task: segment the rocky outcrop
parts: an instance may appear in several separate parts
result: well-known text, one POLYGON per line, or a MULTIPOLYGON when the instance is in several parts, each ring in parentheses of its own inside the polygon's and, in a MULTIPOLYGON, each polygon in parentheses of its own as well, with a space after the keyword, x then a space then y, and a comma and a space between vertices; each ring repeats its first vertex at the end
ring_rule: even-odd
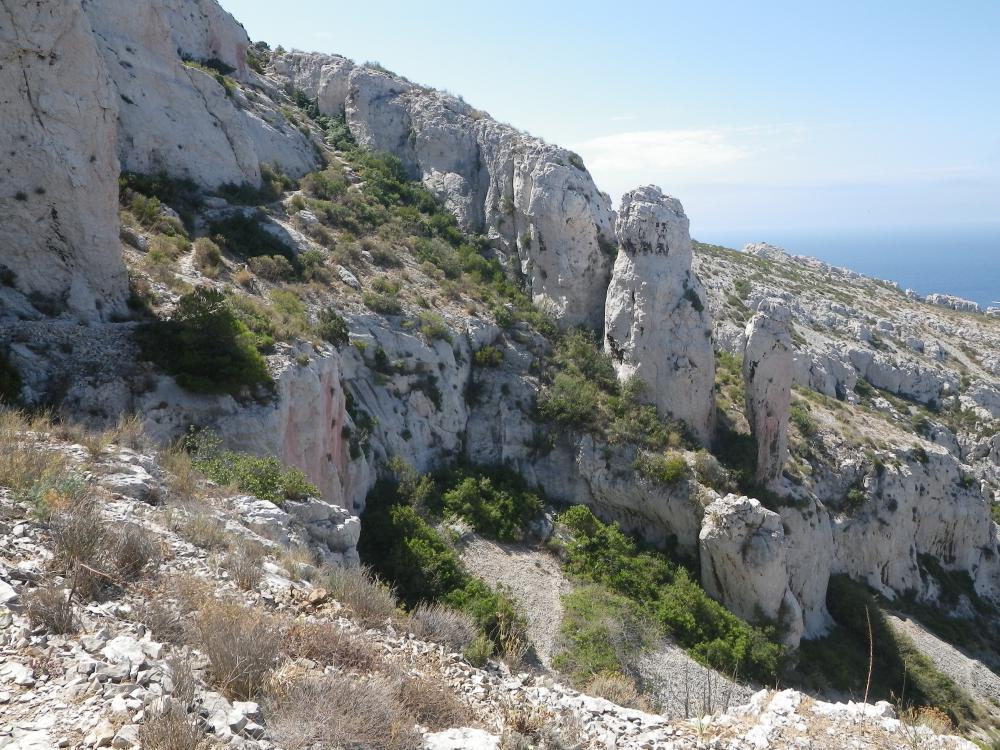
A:
POLYGON ((533 301, 549 309, 562 325, 599 327, 615 244, 612 212, 608 196, 598 191, 579 156, 499 123, 454 96, 419 86, 374 66, 354 66, 343 58, 294 53, 277 57, 272 71, 290 87, 317 98, 323 114, 345 114, 349 129, 362 146, 396 155, 411 175, 421 180, 457 218, 464 230, 487 236, 499 257, 525 280, 533 301))
POLYGON ((123 169, 143 173, 165 172, 173 177, 188 178, 209 189, 227 183, 260 183, 262 165, 274 164, 292 176, 300 176, 319 165, 311 140, 290 124, 264 91, 255 91, 251 97, 234 85, 227 86, 212 73, 183 63, 184 59, 214 65, 248 81, 254 75, 246 66, 246 50, 250 42, 244 29, 213 0, 159 0, 137 4, 129 0, 91 0, 85 7, 111 76, 119 105, 118 150, 123 169))
POLYGON ((605 305, 605 347, 621 380, 637 376, 645 386, 644 397, 656 405, 660 412, 685 422, 702 443, 710 443, 714 422, 714 356, 711 337, 712 326, 702 286, 691 269, 692 251, 688 220, 679 201, 662 193, 658 187, 646 186, 625 194, 616 226, 621 248, 617 257, 605 305))
POLYGON ((789 311, 777 302, 766 300, 758 306, 758 312, 747 324, 743 366, 747 418, 757 445, 756 481, 764 485, 772 484, 779 479, 787 456, 787 433, 793 368, 792 341, 789 329, 789 311))
MULTIPOLYGON (((861 475, 858 484, 863 500, 848 514, 834 517, 835 567, 867 583, 891 598, 900 592, 913 591, 928 599, 934 599, 937 593, 921 574, 921 557, 933 557, 945 570, 967 571, 979 596, 995 601, 1000 597, 1000 551, 996 526, 991 519, 990 502, 977 484, 968 481, 962 464, 944 448, 925 443, 908 454, 880 465, 861 475)), ((844 468, 846 474, 852 467, 848 463, 844 468)))
POLYGON ((978 303, 957 296, 937 293, 927 295, 925 299, 927 303, 945 307, 953 310, 965 312, 980 312, 980 307, 978 303))
POLYGON ((740 617, 753 622, 768 622, 779 626, 785 643, 794 648, 798 646, 804 630, 803 610, 789 585, 788 546, 780 515, 763 507, 757 500, 730 494, 714 502, 707 507, 699 538, 702 584, 707 592, 740 617))
POLYGON ((38 309, 50 315, 68 311, 83 319, 107 318, 124 311, 127 279, 120 251, 117 226, 118 162, 115 155, 115 123, 118 110, 104 63, 98 53, 90 26, 78 0, 42 0, 30 3, 8 0, 0 1, 0 93, 3 115, 0 129, 0 275, 0 311, 6 307, 11 288, 28 296, 38 309))

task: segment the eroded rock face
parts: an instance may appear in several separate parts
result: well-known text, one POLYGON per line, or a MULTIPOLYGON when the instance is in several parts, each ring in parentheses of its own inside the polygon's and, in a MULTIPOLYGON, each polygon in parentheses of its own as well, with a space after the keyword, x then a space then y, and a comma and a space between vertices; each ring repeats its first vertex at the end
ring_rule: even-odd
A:
POLYGON ((310 140, 284 119, 279 107, 262 92, 250 99, 237 89, 230 92, 211 73, 183 64, 182 58, 202 62, 218 61, 234 70, 233 74, 246 80, 253 76, 245 64, 249 40, 244 29, 213 0, 157 0, 137 4, 131 0, 93 0, 85 6, 119 101, 119 155, 124 170, 146 173, 164 171, 173 177, 190 178, 203 187, 213 188, 226 183, 260 183, 261 166, 275 164, 292 176, 301 176, 319 164, 310 140))
POLYGON ((996 601, 1000 592, 1000 552, 998 548, 997 529, 990 516, 990 502, 977 484, 964 481, 964 466, 944 448, 926 444, 921 450, 894 465, 888 463, 862 477, 859 485, 865 501, 850 514, 833 519, 837 569, 867 583, 891 598, 897 593, 911 590, 932 598, 935 592, 927 590, 920 572, 920 556, 934 556, 944 569, 968 571, 978 595, 996 601))
POLYGON ((115 155, 116 103, 104 64, 97 50, 92 32, 77 0, 43 0, 39 2, 0 1, 0 99, 3 113, 0 126, 0 263, 16 276, 3 282, 29 296, 50 314, 67 310, 85 319, 107 318, 125 309, 127 278, 121 257, 117 226, 118 161, 115 155))
POLYGON ((764 620, 777 624, 781 629, 786 644, 796 648, 804 631, 802 608, 789 586, 787 542, 780 515, 763 507, 757 500, 730 494, 708 505, 699 537, 702 584, 707 592, 740 617, 753 622, 764 620))
POLYGON ((684 421, 704 444, 710 443, 714 422, 714 356, 711 337, 712 325, 710 315, 704 304, 704 290, 691 269, 692 251, 688 220, 679 201, 662 193, 659 188, 648 186, 631 191, 624 196, 616 226, 621 248, 616 260, 605 306, 605 349, 611 357, 621 381, 637 375, 646 386, 644 396, 657 406, 661 413, 684 421))
POLYGON ((787 454, 787 431, 793 368, 792 341, 788 326, 789 315, 788 310, 775 301, 763 300, 758 307, 758 312, 747 324, 743 366, 747 416, 757 447, 756 481, 764 485, 772 484, 780 478, 787 454))
POLYGON ((363 147, 395 154, 412 176, 423 181, 470 233, 487 235, 500 258, 525 279, 534 302, 549 308, 562 325, 599 327, 615 242, 612 211, 609 198, 599 191, 577 155, 496 122, 458 98, 416 85, 378 68, 354 65, 340 57, 294 53, 276 58, 272 70, 290 86, 317 98, 323 114, 345 114, 349 129, 363 147))

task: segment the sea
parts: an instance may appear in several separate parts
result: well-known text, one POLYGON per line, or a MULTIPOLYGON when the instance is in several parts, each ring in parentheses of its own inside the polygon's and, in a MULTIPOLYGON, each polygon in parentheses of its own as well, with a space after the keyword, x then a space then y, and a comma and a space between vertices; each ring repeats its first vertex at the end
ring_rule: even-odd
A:
POLYGON ((698 241, 738 249, 751 242, 766 242, 781 248, 792 254, 809 256, 874 277, 897 282, 904 289, 910 288, 923 295, 935 292, 950 294, 977 302, 981 307, 1000 306, 1000 226, 983 228, 925 228, 806 231, 723 231, 694 233, 698 241))

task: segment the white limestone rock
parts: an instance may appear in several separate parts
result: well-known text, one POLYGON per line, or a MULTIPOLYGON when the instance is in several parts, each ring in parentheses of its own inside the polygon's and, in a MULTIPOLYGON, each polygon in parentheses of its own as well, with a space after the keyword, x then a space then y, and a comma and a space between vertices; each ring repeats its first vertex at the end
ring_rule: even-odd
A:
POLYGON ((787 308, 772 300, 764 300, 758 307, 758 313, 747 323, 746 334, 747 340, 743 362, 747 416, 757 447, 756 481, 765 485, 772 484, 779 479, 787 456, 787 432, 791 387, 793 376, 793 344, 789 329, 789 313, 787 308))
POLYGON ((488 236, 502 261, 525 279, 533 301, 550 309, 561 325, 599 327, 615 239, 610 199, 598 189, 577 155, 498 123, 456 97, 419 86, 376 67, 354 66, 343 58, 291 52, 273 60, 272 71, 289 86, 318 98, 321 111, 332 116, 344 113, 351 132, 362 146, 398 156, 407 170, 438 197, 467 231, 488 236))
POLYGON ((253 77, 245 62, 249 40, 242 26, 212 0, 158 0, 137 4, 130 0, 91 0, 85 7, 112 78, 119 103, 119 155, 124 169, 144 173, 164 171, 175 177, 189 178, 209 189, 225 183, 260 183, 262 165, 277 164, 291 176, 301 176, 319 164, 310 140, 284 119, 278 106, 263 92, 256 92, 251 100, 238 90, 230 94, 214 75, 183 64, 182 57, 203 62, 214 58, 236 70, 233 75, 246 81, 253 77))
POLYGON ((789 586, 787 542, 780 515, 765 508, 755 499, 730 494, 708 505, 699 537, 702 584, 708 594, 721 602, 736 615, 753 622, 763 620, 778 624, 787 645, 797 648, 804 630, 802 607, 789 586))
POLYGON ((644 397, 656 405, 661 413, 684 421, 704 445, 710 442, 714 426, 714 356, 711 337, 712 326, 703 288, 691 269, 692 251, 688 221, 679 200, 663 194, 658 187, 643 186, 624 195, 616 229, 621 244, 605 304, 605 346, 621 381, 636 376, 645 384, 644 397))
POLYGON ((925 301, 928 303, 948 308, 953 310, 965 312, 980 312, 980 306, 976 302, 952 295, 934 293, 926 296, 925 301))
MULTIPOLYGON (((125 311, 127 277, 121 257, 117 218, 119 165, 115 153, 118 108, 106 68, 79 0, 42 0, 31 2, 0 2, 0 89, 3 103, 0 124, 0 150, 3 154, 3 168, 0 172, 0 265, 15 273, 14 288, 41 301, 54 312, 69 311, 82 319, 103 319, 125 311)), ((0 312, 7 306, 0 295, 0 312)))

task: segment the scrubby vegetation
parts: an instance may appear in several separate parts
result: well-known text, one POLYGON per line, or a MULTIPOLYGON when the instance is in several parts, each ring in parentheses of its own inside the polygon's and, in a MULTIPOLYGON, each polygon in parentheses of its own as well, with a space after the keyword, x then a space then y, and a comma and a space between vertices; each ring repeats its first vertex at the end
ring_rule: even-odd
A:
POLYGON ((508 596, 491 588, 466 570, 448 541, 435 527, 427 510, 439 490, 432 478, 416 476, 411 470, 398 469, 396 481, 382 480, 369 495, 358 548, 363 560, 394 587, 402 602, 409 607, 436 602, 467 613, 492 643, 495 653, 520 657, 526 647, 525 622, 508 596))
POLYGON ((301 500, 310 496, 318 496, 319 492, 300 469, 284 466, 274 456, 262 457, 221 448, 221 438, 209 431, 193 431, 185 438, 185 446, 192 456, 194 466, 208 478, 223 486, 233 486, 244 492, 280 504, 287 500, 301 500))
POLYGON ((865 695, 869 669, 871 665, 871 684, 867 691, 869 700, 891 700, 904 706, 933 707, 945 712, 959 726, 983 718, 971 697, 935 668, 929 658, 919 651, 909 639, 895 630, 886 619, 879 602, 863 585, 842 575, 831 577, 826 603, 838 626, 827 638, 802 642, 798 669, 809 686, 848 692, 859 699, 865 695))
POLYGON ((601 350, 593 335, 581 330, 574 330, 559 336, 546 370, 546 384, 539 396, 538 410, 541 417, 564 427, 593 434, 612 444, 632 444, 655 452, 684 445, 693 446, 682 425, 665 421, 658 415, 655 406, 640 403, 643 384, 637 377, 621 382, 617 379, 610 358, 601 350))
POLYGON ((170 320, 157 320, 143 325, 136 334, 144 357, 175 377, 180 385, 195 392, 239 394, 257 386, 270 386, 273 382, 251 332, 235 312, 222 293, 206 288, 199 288, 181 298, 170 320))
MULTIPOLYGON (((773 681, 780 669, 783 649, 776 641, 772 627, 759 628, 742 621, 708 596, 686 569, 671 561, 662 553, 642 549, 615 525, 602 523, 585 506, 574 506, 560 515, 559 520, 571 535, 564 548, 567 571, 583 580, 602 586, 631 602, 635 612, 661 628, 700 661, 727 674, 768 682, 773 681)), ((590 660, 585 656, 567 656, 575 662, 586 663, 590 660)))

